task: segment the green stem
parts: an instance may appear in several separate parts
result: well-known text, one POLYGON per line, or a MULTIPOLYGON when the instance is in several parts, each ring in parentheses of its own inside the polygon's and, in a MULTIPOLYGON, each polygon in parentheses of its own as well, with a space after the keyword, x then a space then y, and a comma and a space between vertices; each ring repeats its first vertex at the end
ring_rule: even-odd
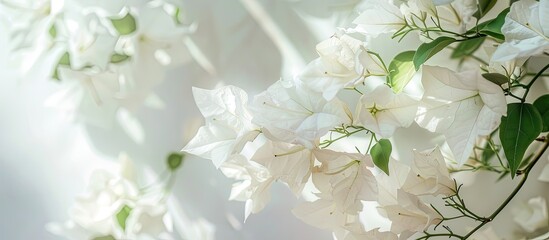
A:
MULTIPOLYGON (((538 74, 539 73, 526 73, 525 76, 534 76, 538 74)), ((549 77, 549 74, 542 74, 539 76, 544 77, 549 77)))
POLYGON ((356 130, 351 132, 341 133, 343 135, 333 139, 332 139, 322 142, 320 145, 321 148, 326 148, 328 147, 335 142, 339 140, 350 136, 356 133, 363 131, 368 131, 366 128, 362 127, 353 126, 349 126, 349 128, 354 128, 358 130, 356 130))
MULTIPOLYGON (((517 194, 525 184, 531 170, 538 161, 549 146, 549 142, 546 142, 542 147, 535 157, 533 161, 528 165, 524 171, 523 177, 519 183, 513 191, 497 209, 487 218, 478 225, 471 231, 462 238, 466 239, 485 225, 493 220, 509 203, 517 194)), ((542 72, 549 67, 549 65, 547 65, 542 72)))
POLYGON ((454 237, 459 239, 463 239, 463 237, 452 233, 442 233, 438 234, 429 234, 420 238, 416 239, 419 240, 428 239, 432 237, 447 237, 449 238, 454 237))
POLYGON ((521 101, 522 102, 524 102, 525 101, 527 96, 529 92, 531 87, 536 80, 549 68, 549 64, 547 64, 544 68, 543 67, 530 82, 526 87, 526 90, 521 101))

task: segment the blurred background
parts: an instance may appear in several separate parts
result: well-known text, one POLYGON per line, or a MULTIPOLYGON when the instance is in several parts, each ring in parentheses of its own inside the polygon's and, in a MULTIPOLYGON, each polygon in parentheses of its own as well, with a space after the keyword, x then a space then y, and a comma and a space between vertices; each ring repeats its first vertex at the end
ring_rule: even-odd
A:
MULTIPOLYGON (((59 88, 56 82, 40 79, 17 79, 13 67, 9 64, 6 29, 10 22, 0 22, 0 239, 59 239, 46 231, 44 226, 49 222, 59 222, 68 219, 67 212, 75 197, 85 191, 88 177, 92 170, 112 165, 121 151, 126 153, 140 166, 157 175, 165 169, 165 158, 168 152, 180 150, 202 124, 202 118, 193 101, 191 87, 212 88, 222 85, 234 85, 244 89, 252 97, 280 78, 294 75, 316 56, 315 45, 333 34, 338 26, 347 26, 356 13, 360 0, 204 0, 196 1, 186 0, 185 4, 187 17, 198 24, 197 32, 190 36, 194 45, 190 50, 202 56, 179 68, 170 70, 164 82, 154 91, 165 105, 162 109, 139 108, 136 114, 145 129, 144 143, 136 144, 120 127, 102 128, 67 121, 58 110, 45 107, 44 101, 59 88)), ((281 184, 276 184, 272 190, 272 200, 263 211, 252 216, 244 223, 244 202, 227 201, 233 181, 223 176, 208 160, 187 156, 183 166, 178 172, 172 201, 174 212, 182 217, 175 224, 177 231, 184 231, 190 223, 202 219, 210 223, 215 230, 215 239, 331 239, 331 233, 306 225, 292 215, 291 210, 297 201, 291 192, 281 184)), ((502 186, 493 187, 497 176, 492 174, 462 174, 457 177, 466 183, 475 180, 477 185, 473 188, 464 188, 465 194, 479 212, 488 214, 515 184, 509 180, 502 186)), ((549 197, 546 184, 535 180, 541 168, 535 171, 527 187, 511 205, 532 197, 541 196, 549 197)), ((493 226, 498 236, 510 236, 514 230, 511 211, 506 211, 497 218, 493 226)), ((411 148, 423 149, 433 147, 432 142, 400 142, 399 156, 405 160, 411 148)), ((412 129, 397 132, 394 139, 406 139, 435 138, 422 130, 412 129)), ((396 42, 382 42, 373 44, 389 57, 400 51, 391 48, 396 42)))
MULTIPOLYGON (((61 222, 68 219, 68 211, 76 196, 85 192, 87 181, 92 170, 112 165, 121 151, 126 153, 141 167, 150 167, 152 172, 159 174, 165 169, 165 156, 172 151, 179 151, 202 124, 202 118, 192 99, 191 86, 211 89, 220 84, 241 86, 251 96, 262 91, 282 76, 289 76, 316 57, 315 43, 332 36, 336 26, 345 25, 351 16, 358 1, 352 1, 238 0, 185 1, 187 18, 198 24, 197 31, 191 37, 197 49, 210 64, 206 69, 194 59, 184 66, 170 71, 165 81, 154 91, 166 106, 162 109, 140 108, 136 114, 145 131, 145 141, 141 144, 134 143, 119 127, 101 128, 67 121, 59 110, 45 107, 44 101, 60 87, 48 78, 17 80, 13 67, 9 62, 7 27, 11 23, 3 21, 0 25, 0 110, 2 117, 0 121, 0 214, 0 239, 60 239, 45 230, 45 224, 52 221, 61 222)), ((173 190, 175 202, 189 222, 203 218, 214 226, 216 239, 330 239, 332 234, 306 225, 292 215, 291 210, 297 200, 283 185, 274 185, 272 203, 262 212, 251 217, 243 224, 244 202, 227 201, 233 181, 223 176, 209 160, 188 156, 178 174, 173 190)))

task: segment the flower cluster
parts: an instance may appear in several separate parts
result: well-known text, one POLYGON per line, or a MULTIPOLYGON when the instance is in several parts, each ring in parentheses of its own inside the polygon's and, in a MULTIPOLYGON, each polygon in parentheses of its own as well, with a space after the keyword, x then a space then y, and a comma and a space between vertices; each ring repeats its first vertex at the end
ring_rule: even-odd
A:
POLYGON ((498 214, 498 210, 490 217, 481 217, 468 210, 459 193, 460 186, 450 175, 447 163, 455 170, 477 170, 483 168, 513 176, 528 173, 538 160, 537 155, 531 163, 522 160, 527 147, 534 141, 547 125, 548 101, 542 100, 532 104, 525 103, 530 87, 549 66, 542 69, 534 78, 524 72, 526 58, 548 53, 549 35, 542 19, 547 19, 549 1, 520 0, 491 20, 484 18, 496 1, 453 0, 448 1, 426 0, 394 1, 372 0, 372 6, 357 17, 352 28, 340 29, 331 37, 315 46, 319 56, 294 78, 279 80, 248 103, 247 93, 232 85, 213 90, 193 89, 195 101, 206 121, 195 137, 183 148, 185 152, 209 159, 228 177, 237 181, 233 186, 230 199, 245 201, 245 217, 262 210, 270 199, 270 188, 275 181, 285 183, 296 196, 312 191, 316 197, 297 206, 293 211, 297 217, 314 226, 333 231, 337 239, 405 239, 417 233, 427 234, 423 239, 431 237, 427 230, 453 219, 469 218, 482 223, 477 228, 462 237, 443 224, 447 232, 436 236, 467 238, 498 214), (451 152, 444 155, 439 147, 423 151, 409 151, 413 158, 410 165, 392 158, 392 137, 397 129, 410 127, 414 122, 422 128, 443 136, 451 152), (382 37, 403 38, 417 32, 423 43, 414 51, 405 51, 395 56, 389 65, 371 46, 370 41, 382 37), (388 231, 379 228, 365 229, 369 219, 362 218, 366 202, 373 202, 381 215, 392 222, 388 231), (430 57, 449 47, 456 48, 451 57, 468 64, 456 68, 456 62, 434 64, 430 57), (483 149, 490 148, 501 164, 496 170, 488 160, 476 158, 480 138, 488 140, 483 149), (462 215, 447 218, 432 205, 433 197, 443 197, 447 206, 459 211, 462 215), (490 60, 484 60, 473 54, 484 46, 490 60), (496 147, 492 138, 499 127, 501 148, 496 147), (508 164, 503 163, 497 150, 503 148, 508 164), (523 126, 520 122, 532 120, 532 128, 523 126), (482 67, 469 67, 478 60, 482 67), (521 89, 524 97, 516 96, 521 89), (522 83, 531 78, 530 84, 522 83), (418 94, 414 87, 421 89, 418 94))
POLYGON ((5 0, 0 6, 3 14, 15 24, 9 28, 12 41, 13 62, 17 65, 22 76, 29 79, 43 79, 47 76, 60 81, 61 89, 50 98, 46 104, 66 111, 70 118, 101 126, 108 126, 113 120, 119 109, 124 109, 126 116, 150 96, 153 88, 163 80, 166 67, 182 64, 190 59, 183 40, 194 28, 182 24, 183 19, 180 13, 181 5, 178 1, 156 1, 136 0, 126 1, 38 0, 5 0))
POLYGON ((55 223, 50 223, 47 227, 50 232, 68 239, 144 239, 171 239, 169 234, 172 230, 172 222, 166 202, 165 188, 163 184, 150 186, 146 188, 138 188, 136 176, 132 163, 125 155, 121 155, 119 170, 115 172, 104 170, 96 170, 91 175, 87 193, 77 198, 70 211, 70 219, 63 224, 55 223))

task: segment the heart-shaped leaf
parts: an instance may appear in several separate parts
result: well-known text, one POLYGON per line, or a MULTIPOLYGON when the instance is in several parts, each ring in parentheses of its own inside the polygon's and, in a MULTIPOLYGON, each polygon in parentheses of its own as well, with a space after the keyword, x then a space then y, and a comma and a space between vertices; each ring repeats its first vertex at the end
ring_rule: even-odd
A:
POLYGON ((485 37, 480 37, 478 38, 472 38, 465 41, 460 42, 457 46, 452 53, 451 58, 456 59, 461 58, 465 56, 469 56, 471 55, 481 46, 485 39, 485 37))
POLYGON ((505 19, 510 10, 511 9, 507 8, 502 11, 496 18, 489 20, 478 25, 466 32, 466 34, 480 33, 481 34, 487 35, 500 40, 505 40, 505 38, 501 31, 501 29, 504 23, 505 23, 505 19))
POLYGON ((502 74, 498 73, 485 73, 481 75, 486 79, 498 85, 501 85, 509 82, 509 81, 508 77, 502 74))
POLYGON ((446 47, 452 43, 456 41, 456 39, 450 37, 442 36, 428 43, 425 43, 421 44, 415 53, 414 58, 413 56, 413 61, 415 68, 416 71, 419 70, 420 66, 426 62, 427 60, 446 47))
POLYGON ((401 92, 408 83, 409 83, 416 71, 415 70, 413 60, 415 51, 407 51, 399 54, 393 59, 389 65, 389 73, 387 77, 388 83, 391 87, 395 93, 401 92))
POLYGON ((499 134, 503 149, 511 171, 511 177, 513 178, 523 159, 525 153, 530 144, 536 139, 541 132, 543 127, 541 115, 533 105, 528 103, 513 103, 508 104, 507 115, 502 117, 499 134))
POLYGON ((389 174, 389 164, 390 156, 392 151, 392 147, 391 142, 387 139, 380 139, 372 148, 370 152, 371 155, 374 163, 377 167, 384 171, 388 176, 389 174))

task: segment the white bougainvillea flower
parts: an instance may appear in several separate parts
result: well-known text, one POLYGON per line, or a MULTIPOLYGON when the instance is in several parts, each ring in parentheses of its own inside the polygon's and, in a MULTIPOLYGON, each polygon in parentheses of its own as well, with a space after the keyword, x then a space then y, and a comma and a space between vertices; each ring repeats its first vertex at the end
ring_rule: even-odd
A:
POLYGON ((375 201, 377 198, 377 183, 375 177, 367 167, 373 167, 371 156, 358 153, 343 153, 325 149, 314 152, 315 158, 323 164, 313 173, 313 181, 315 185, 321 192, 318 196, 322 197, 328 195, 332 198, 338 210, 345 213, 356 215, 362 210, 362 205, 361 201, 375 201))
POLYGON ((397 237, 398 238, 396 234, 389 232, 380 232, 378 227, 368 231, 365 230, 364 224, 359 216, 353 215, 349 215, 346 224, 332 230, 334 239, 341 240, 355 240, 364 239, 371 240, 376 239, 393 240, 392 236, 397 237))
POLYGON ((476 18, 472 16, 478 9, 476 0, 468 0, 450 1, 444 0, 446 1, 432 1, 436 7, 436 16, 438 16, 441 25, 444 29, 461 33, 465 32, 476 25, 476 18))
POLYGON ((114 117, 119 106, 119 100, 116 96, 120 90, 119 75, 113 72, 102 72, 98 73, 92 70, 80 71, 76 71, 66 68, 59 68, 59 75, 62 86, 61 90, 55 93, 46 100, 45 105, 51 107, 63 110, 71 119, 88 123, 98 126, 109 127, 114 120, 114 117))
POLYGON ((358 124, 362 124, 366 128, 379 135, 383 138, 390 138, 398 127, 409 127, 414 121, 418 106, 418 101, 414 99, 410 96, 404 93, 395 94, 389 86, 382 84, 375 88, 372 92, 366 93, 361 97, 358 105, 357 106, 357 116, 355 120, 358 124))
POLYGON ((420 126, 430 131, 444 134, 456 161, 460 165, 466 162, 472 152, 474 144, 478 136, 485 136, 491 133, 500 123, 501 116, 506 114, 507 103, 504 95, 499 86, 483 78, 478 70, 456 73, 446 68, 431 66, 423 66, 422 82, 425 91, 420 104, 416 121, 420 126))
POLYGON ((398 204, 397 195, 398 190, 405 184, 409 173, 410 173, 410 167, 403 163, 394 159, 390 159, 389 170, 389 176, 383 172, 381 172, 375 175, 377 182, 378 193, 378 197, 377 201, 381 206, 388 205, 394 205, 398 204))
POLYGON ((411 170, 402 188, 405 191, 414 195, 431 195, 435 196, 442 195, 446 196, 453 195, 456 191, 454 182, 450 177, 449 172, 446 166, 444 158, 439 148, 437 147, 434 149, 421 152, 414 150, 414 158, 412 163, 411 170))
POLYGON ((66 12, 63 19, 65 34, 71 67, 74 69, 81 69, 88 66, 95 66, 105 70, 109 62, 118 38, 112 34, 103 24, 101 19, 96 15, 92 13, 84 15, 79 12, 66 12))
POLYGON ((130 34, 121 36, 115 48, 117 53, 131 57, 123 63, 116 64, 119 72, 125 76, 125 82, 128 90, 124 92, 124 106, 131 109, 138 107, 164 79, 166 70, 170 67, 174 67, 186 63, 191 60, 187 48, 183 41, 187 34, 193 32, 195 27, 178 24, 170 14, 164 9, 165 5, 159 5, 157 1, 155 6, 151 4, 147 5, 143 4, 138 7, 132 8, 129 13, 136 19, 136 30, 130 34))
POLYGON ((311 171, 314 163, 314 157, 312 151, 301 145, 289 144, 290 143, 270 141, 268 139, 255 153, 251 159, 267 168, 270 175, 274 177, 277 180, 284 182, 296 196, 300 195, 306 183, 311 175, 311 171))
POLYGON ((339 91, 345 87, 350 87, 364 80, 364 78, 373 75, 386 75, 383 65, 377 57, 367 51, 363 42, 343 33, 337 32, 333 37, 318 44, 316 49, 320 57, 312 61, 298 77, 307 87, 314 91, 321 92, 325 99, 330 100, 334 98, 339 91))
POLYGON ((124 178, 112 174, 106 171, 97 171, 91 176, 90 181, 92 185, 89 193, 78 198, 75 202, 75 204, 70 213, 71 218, 75 223, 84 228, 95 233, 105 236, 110 235, 118 236, 123 234, 122 229, 119 225, 116 219, 116 214, 121 211, 124 206, 131 205, 131 203, 137 199, 139 194, 137 186, 132 182, 124 178))
POLYGON ((385 33, 393 33, 404 27, 406 25, 406 21, 399 8, 388 1, 382 0, 374 0, 370 2, 372 6, 361 13, 353 22, 353 23, 357 25, 354 30, 364 34, 367 36, 376 37, 380 34, 385 33))
POLYGON ((0 11, 3 17, 10 20, 10 29, 11 41, 10 43, 14 50, 31 49, 39 45, 43 45, 42 36, 47 35, 50 28, 64 8, 64 0, 4 0, 0 6, 0 11))
POLYGON ((17 70, 17 75, 22 77, 21 79, 35 80, 44 79, 44 76, 53 76, 55 70, 54 68, 58 63, 60 59, 66 51, 65 46, 53 45, 50 35, 42 34, 36 38, 37 42, 42 43, 22 50, 17 50, 12 52, 10 60, 11 62, 17 70))
MULTIPOLYGON (((516 76, 520 76, 523 70, 522 67, 527 59, 525 56, 521 58, 517 58, 506 61, 501 62, 491 61, 487 67, 488 73, 498 73, 507 76, 515 78, 516 76)), ((484 45, 483 48, 489 57, 493 55, 498 47, 495 45, 484 45)))
POLYGON ((162 234, 166 234, 172 230, 170 218, 167 212, 167 208, 163 199, 165 194, 161 191, 149 191, 147 196, 141 194, 135 182, 131 162, 121 154, 122 160, 118 174, 107 170, 96 170, 90 178, 89 189, 87 193, 77 198, 70 212, 70 220, 62 224, 51 223, 46 228, 51 232, 71 240, 86 239, 92 239, 102 237, 110 237, 114 239, 144 239, 157 238, 162 234))
MULTIPOLYGON (((437 27, 435 23, 429 19, 437 20, 437 22, 443 29, 461 33, 465 32, 476 24, 476 18, 472 16, 477 10, 477 2, 474 0, 462 0, 458 1, 446 0, 437 1, 425 0, 411 0, 401 3, 399 6, 401 14, 411 26, 414 23, 422 22, 426 19, 424 27, 428 28, 433 27, 437 27)), ((410 26, 405 27, 410 29, 410 26)))
MULTIPOLYGON (((109 83, 117 85, 118 90, 111 95, 105 95, 100 98, 93 96, 97 106, 92 107, 82 104, 86 109, 80 110, 81 91, 70 84, 61 83, 70 89, 63 90, 64 100, 70 100, 71 96, 75 102, 57 102, 56 104, 75 112, 88 112, 92 109, 99 114, 70 114, 85 118, 86 123, 92 122, 107 128, 113 120, 118 106, 131 112, 141 105, 155 87, 163 80, 166 67, 184 63, 190 59, 183 41, 185 34, 190 33, 193 28, 180 24, 167 10, 171 5, 163 1, 128 0, 122 1, 55 0, 25 1, 7 0, 0 3, 0 11, 15 23, 9 27, 10 44, 13 49, 12 59, 24 79, 62 78, 56 69, 68 67, 75 72, 81 72, 82 81, 87 82, 87 75, 118 75, 118 79, 109 83), (105 103, 116 98, 116 109, 105 103), (124 21, 114 22, 124 17, 124 21), (106 118, 104 112, 112 117, 106 118), (75 94, 69 91, 76 90, 75 94)), ((77 78, 75 73, 71 78, 77 78)))
POLYGON ((183 149, 183 151, 192 154, 211 160, 217 168, 233 154, 240 152, 246 142, 255 138, 259 133, 256 128, 251 122, 251 116, 247 108, 247 103, 248 99, 247 95, 243 90, 233 86, 227 86, 214 90, 209 90, 193 88, 193 93, 195 101, 199 109, 206 120, 205 126, 202 126, 197 133, 183 149))
MULTIPOLYGON (((311 202, 305 202, 300 204, 295 208, 292 211, 296 217, 309 224, 316 227, 333 231, 359 222, 358 215, 363 209, 362 201, 373 201, 377 199, 377 184, 373 175, 367 167, 373 167, 371 158, 362 154, 342 153, 329 150, 315 150, 314 155, 323 165, 316 167, 313 173, 313 182, 315 186, 320 192, 315 194, 321 199, 311 202)), ((365 231, 356 231, 361 234, 365 231)))
POLYGON ((304 202, 297 205, 292 211, 292 212, 297 218, 310 225, 319 228, 323 229, 332 230, 342 226, 346 226, 349 215, 341 211, 339 211, 336 203, 331 199, 327 199, 323 198, 313 201, 315 202, 304 202))
POLYGON ((229 200, 244 201, 246 202, 245 209, 245 219, 252 213, 257 213, 263 209, 270 200, 270 188, 274 182, 275 178, 269 174, 269 170, 262 165, 248 159, 242 155, 235 154, 229 160, 225 162, 220 166, 220 170, 228 177, 239 181, 233 185, 229 199, 229 200))
POLYGON ((169 65, 173 66, 184 63, 189 59, 189 54, 183 41, 184 36, 194 31, 195 25, 189 26, 179 24, 174 20, 173 16, 169 15, 162 6, 154 6, 144 5, 137 9, 136 20, 137 30, 129 35, 122 36, 117 46, 117 51, 131 56, 133 61, 141 61, 141 59, 155 59, 158 65, 165 66, 169 65))
POLYGON ((417 196, 407 193, 402 190, 398 190, 397 197, 398 204, 394 205, 382 206, 380 208, 391 221, 391 232, 398 234, 409 231, 418 232, 422 232, 431 225, 439 223, 442 219, 440 215, 432 208, 421 201, 417 196))
POLYGON ((549 223, 546 199, 542 197, 536 197, 528 200, 528 202, 517 208, 513 209, 513 213, 514 217, 513 220, 525 230, 528 232, 533 232, 541 228, 548 227, 549 223))
POLYGON ((460 1, 453 1, 450 6, 448 4, 444 11, 439 11, 439 15, 447 16, 446 12, 447 13, 453 9, 457 10, 451 13, 458 13, 455 19, 455 24, 456 28, 455 30, 461 33, 465 32, 476 25, 478 19, 474 15, 478 9, 478 4, 476 0, 462 0, 460 1))
POLYGON ((53 72, 53 66, 58 62, 60 57, 66 50, 66 46, 56 46, 52 38, 49 33, 51 26, 56 20, 64 5, 64 0, 5 0, 0 5, 0 13, 4 19, 9 20, 9 27, 6 27, 6 33, 9 37, 9 41, 3 48, 10 48, 9 61, 18 71, 18 75, 23 79, 33 80, 38 79, 42 79, 46 76, 51 76, 53 72))
POLYGON ((253 118, 253 122, 262 127, 265 133, 274 139, 286 142, 304 145, 310 149, 317 145, 320 138, 330 130, 337 126, 351 122, 351 116, 346 105, 343 102, 336 98, 329 100, 324 99, 320 93, 311 90, 304 86, 298 85, 293 82, 279 80, 268 88, 268 89, 254 98, 253 118))
POLYGON ((167 233, 173 231, 171 224, 171 218, 168 214, 168 209, 166 205, 153 201, 148 202, 140 201, 132 208, 126 222, 126 230, 125 228, 126 236, 130 239, 142 239, 141 236, 146 236, 153 239, 157 236, 161 236, 163 233, 167 233))
POLYGON ((524 0, 516 2, 511 6, 510 11, 506 18, 501 30, 505 37, 505 42, 500 45, 492 57, 492 61, 499 62, 503 62, 519 58, 528 57, 541 54, 545 51, 549 51, 549 27, 547 23, 549 20, 549 0, 540 0, 539 2, 534 0, 524 0))
POLYGON ((270 199, 270 187, 276 181, 280 181, 284 183, 298 196, 300 195, 311 174, 311 170, 314 159, 311 150, 299 145, 295 145, 282 142, 274 142, 261 135, 252 142, 247 143, 243 151, 248 156, 237 154, 231 156, 230 160, 223 163, 220 168, 226 176, 241 181, 233 185, 230 200, 246 201, 245 212, 246 219, 252 213, 257 213, 263 209, 270 199))

